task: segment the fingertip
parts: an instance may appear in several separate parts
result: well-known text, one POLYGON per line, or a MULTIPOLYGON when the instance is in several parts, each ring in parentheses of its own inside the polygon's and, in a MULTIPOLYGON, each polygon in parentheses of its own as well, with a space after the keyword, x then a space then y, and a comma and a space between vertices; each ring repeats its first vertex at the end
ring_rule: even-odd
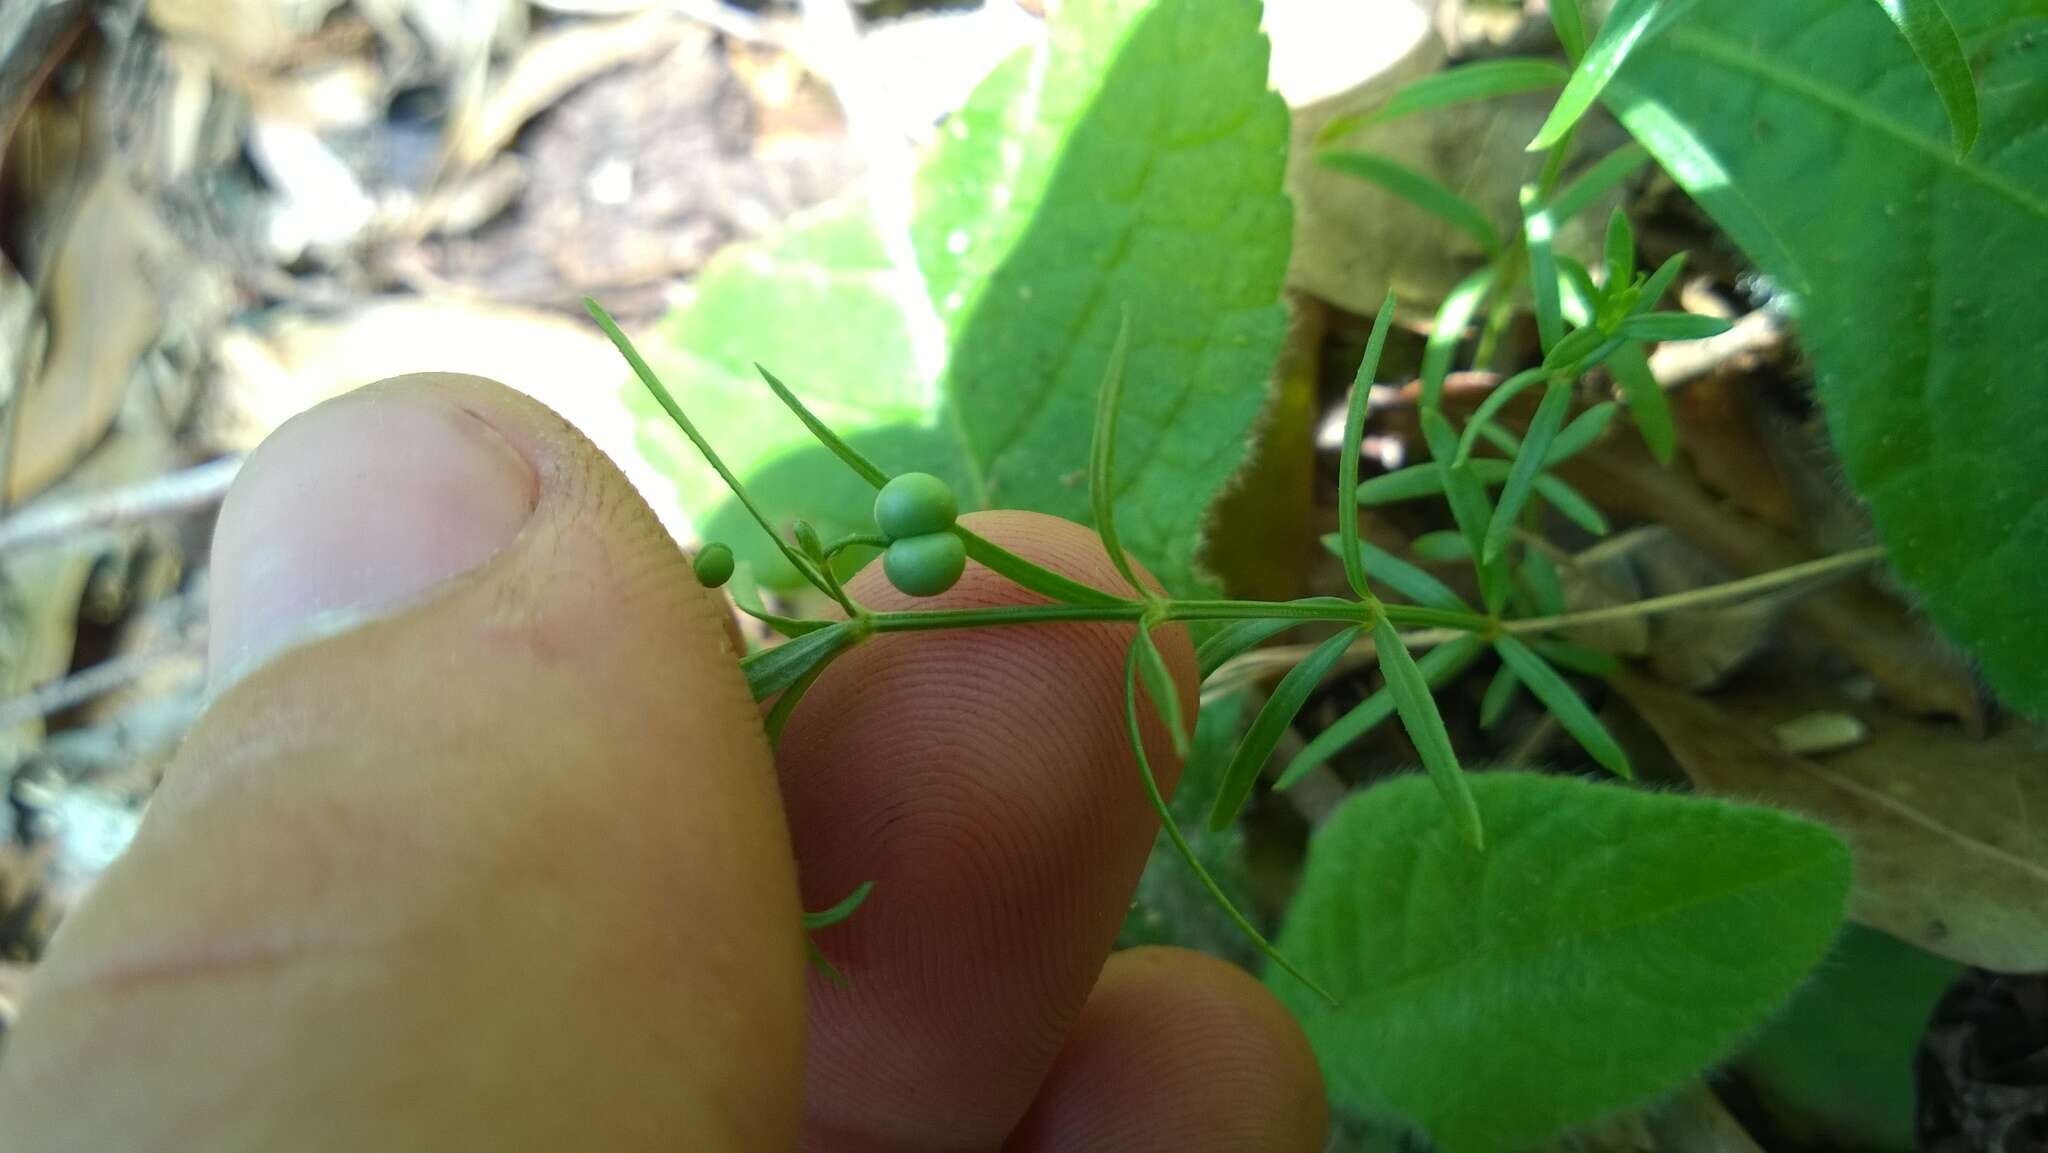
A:
POLYGON ((1321 1077, 1306 1038, 1287 1010, 1253 976, 1223 961, 1185 949, 1149 946, 1112 955, 1030 1112, 1004 1148, 1011 1153, 1314 1153, 1326 1140, 1327 1110, 1321 1077))

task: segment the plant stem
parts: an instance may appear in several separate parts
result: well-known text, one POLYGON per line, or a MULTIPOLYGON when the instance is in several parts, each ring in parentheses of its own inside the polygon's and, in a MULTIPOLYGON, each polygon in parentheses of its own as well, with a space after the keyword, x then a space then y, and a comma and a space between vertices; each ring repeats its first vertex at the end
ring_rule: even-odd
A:
MULTIPOLYGON (((896 632, 1035 624, 1068 621, 1145 621, 1149 607, 1136 600, 1107 605, 1034 605, 979 609, 879 612, 867 615, 875 632, 896 632)), ((1228 600, 1173 600, 1160 602, 1150 610, 1162 621, 1228 621, 1252 619, 1280 619, 1351 624, 1368 623, 1376 619, 1375 605, 1335 598, 1315 598, 1284 602, 1228 600)), ((1492 634, 1500 626, 1480 614, 1408 605, 1377 605, 1377 613, 1394 622, 1492 634)))
POLYGON ((1704 588, 1603 608, 1553 616, 1502 622, 1501 631, 1512 634, 1540 633, 1559 629, 1653 615, 1736 600, 1813 579, 1833 575, 1878 562, 1885 556, 1883 547, 1871 546, 1704 588))

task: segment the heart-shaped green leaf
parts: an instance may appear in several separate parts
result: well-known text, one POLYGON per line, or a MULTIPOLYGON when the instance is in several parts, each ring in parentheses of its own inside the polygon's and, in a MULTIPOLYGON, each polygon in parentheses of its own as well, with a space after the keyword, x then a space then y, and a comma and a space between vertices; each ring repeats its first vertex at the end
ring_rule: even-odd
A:
POLYGON ((1278 970, 1267 980, 1304 1023, 1335 1101, 1415 1125, 1448 1153, 1496 1153, 1533 1146, 1563 1130, 1666 1093, 1718 1060, 1786 998, 1827 949, 1842 917, 1850 881, 1850 854, 1839 838, 1821 826, 1769 809, 1520 772, 1485 772, 1468 777, 1487 831, 1487 851, 1475 852, 1441 816, 1436 792, 1422 776, 1378 784, 1348 801, 1315 836, 1301 887, 1277 946, 1339 999, 1334 1009, 1278 970))

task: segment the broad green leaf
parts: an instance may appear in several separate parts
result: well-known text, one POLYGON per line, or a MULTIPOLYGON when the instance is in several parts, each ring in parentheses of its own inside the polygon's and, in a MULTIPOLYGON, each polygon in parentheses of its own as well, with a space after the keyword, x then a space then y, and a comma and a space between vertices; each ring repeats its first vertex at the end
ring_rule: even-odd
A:
POLYGON ((1548 451, 1570 405, 1571 388, 1565 379, 1552 379, 1549 384, 1504 484, 1485 535, 1482 559, 1491 562, 1504 556, 1507 543, 1532 492, 1535 480, 1544 466, 1548 451))
POLYGON ((1374 625, 1373 638, 1386 688, 1406 731, 1460 834, 1474 851, 1485 848, 1482 821, 1471 794, 1466 775, 1453 748, 1427 679, 1396 629, 1383 615, 1374 625))
POLYGON ((1294 1009, 1317 1053, 1334 1103, 1414 1124, 1447 1153, 1490 1153, 1539 1147, 1561 1131, 1654 1099, 1718 1062, 1789 995, 1829 947, 1843 912, 1851 875, 1851 854, 1833 832, 1776 810, 1521 772, 1485 772, 1468 781, 1488 831, 1488 849, 1477 854, 1439 819, 1434 791, 1419 775, 1382 782, 1347 801, 1313 837, 1302 882, 1278 946, 1339 998, 1337 1008, 1319 1004, 1287 977, 1269 971, 1268 984, 1294 1009))
POLYGON ((1468 234, 1489 254, 1499 253, 1502 239, 1484 212, 1432 177, 1389 158, 1368 153, 1339 151, 1318 154, 1317 163, 1324 167, 1370 181, 1468 234))
POLYGON ((1233 823, 1249 797, 1259 775, 1283 735, 1293 723, 1307 699, 1364 630, 1359 626, 1343 629, 1323 641, 1281 679, 1260 710, 1232 758, 1208 817, 1209 830, 1218 831, 1233 823))
POLYGON ((1456 351, 1474 315, 1497 278, 1495 268, 1489 263, 1466 277, 1447 295, 1436 316, 1427 341, 1419 375, 1422 407, 1435 407, 1440 405, 1443 383, 1451 368, 1456 351))
MULTIPOLYGON (((1312 771, 1395 715, 1396 703, 1391 690, 1382 687, 1313 738, 1294 759, 1275 782, 1276 790, 1291 787, 1312 771)), ((1428 686, 1433 689, 1447 683, 1468 668, 1486 649, 1485 641, 1475 636, 1462 636, 1431 649, 1415 662, 1428 686)))
POLYGON ((1992 685, 2022 711, 2048 713, 2048 599, 2039 594, 2048 562, 2048 330, 2039 313, 2047 285, 2048 204, 2048 75, 2038 46, 2048 34, 2048 5, 2039 0, 1952 0, 1948 9, 1978 74, 1982 129, 1971 157, 1956 156, 1942 110, 1909 46, 1870 0, 1726 0, 1704 6, 1639 53, 1607 95, 1622 120, 1763 271, 1791 295, 1798 329, 1847 478, 1870 505, 1880 540, 1933 619, 1975 654, 1992 685))
POLYGON ((1636 48, 1685 13, 1698 0, 1620 0, 1613 7, 1587 51, 1575 69, 1563 93, 1529 147, 1530 151, 1543 151, 1558 145, 1590 108, 1636 48))
POLYGON ((1920 951, 1882 932, 1849 925, 1828 957, 1784 1011, 1749 1043, 1738 1062, 1749 1083, 1757 1089, 1774 1121, 1793 1127, 1798 1143, 1897 1153, 1914 1151, 1915 1057, 1936 1003, 1965 969, 1956 962, 1920 951))
POLYGON ((1317 135, 1318 144, 1336 140, 1371 124, 1381 123, 1422 111, 1481 101, 1514 94, 1563 87, 1570 73, 1551 60, 1526 57, 1505 57, 1469 63, 1426 75, 1406 85, 1378 109, 1363 114, 1334 118, 1317 135))
MULTIPOLYGON (((751 378, 753 360, 763 361, 854 447, 888 471, 929 470, 953 483, 965 507, 1022 507, 1086 521, 1089 494, 1070 479, 1085 470, 1088 421, 1125 303, 1133 324, 1114 490, 1122 543, 1175 593, 1200 589, 1195 560, 1209 501, 1239 468, 1286 325, 1280 291, 1290 245, 1291 209, 1281 187, 1289 131, 1285 104, 1267 87, 1267 49, 1254 0, 1076 0, 1050 23, 1048 42, 999 66, 940 135, 907 197, 892 187, 833 206, 762 243, 728 249, 696 282, 692 301, 663 322, 654 364, 776 523, 802 513, 828 538, 867 528, 869 493, 751 378)), ((720 488, 659 414, 635 398, 648 455, 673 476, 705 535, 726 539, 773 584, 793 578, 764 535, 734 518, 720 488)))
POLYGON ((1954 147, 1959 156, 1971 152, 1980 126, 1977 98, 1970 66, 1957 32, 1940 0, 1878 0, 1879 4, 1903 34, 1926 71, 1948 115, 1954 147))
POLYGON ((1494 647, 1508 667, 1597 763, 1620 777, 1628 778, 1634 775, 1626 754, 1572 687, 1533 650, 1514 636, 1504 635, 1495 639, 1494 647))

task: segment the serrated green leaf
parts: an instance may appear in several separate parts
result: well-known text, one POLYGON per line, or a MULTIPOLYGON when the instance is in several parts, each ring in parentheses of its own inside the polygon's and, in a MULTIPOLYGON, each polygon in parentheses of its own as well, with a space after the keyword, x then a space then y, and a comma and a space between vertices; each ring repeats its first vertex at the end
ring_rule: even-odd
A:
POLYGON ((1266 979, 1304 1024, 1335 1104, 1414 1124, 1447 1153, 1485 1153, 1538 1147, 1561 1131, 1651 1100, 1683 1084, 1720 1059, 1788 996, 1825 952, 1843 915, 1851 874, 1851 854, 1833 832, 1776 810, 1520 772, 1486 772, 1469 779, 1488 832, 1489 850, 1476 854, 1436 816, 1437 799, 1420 776, 1388 780, 1352 798, 1319 829, 1278 945, 1338 996, 1338 1008, 1318 1004, 1277 972, 1266 979))
POLYGON ((1649 159, 1649 153, 1642 145, 1632 142, 1607 154, 1553 195, 1548 206, 1553 219, 1560 222, 1569 221, 1599 201, 1642 167, 1649 159))
POLYGON ((1397 713, 1455 826, 1472 849, 1484 849, 1483 826, 1464 771, 1457 758, 1425 673, 1421 670, 1395 627, 1382 616, 1374 625, 1373 636, 1380 667, 1397 713))
POLYGON ((1730 328, 1730 322, 1719 317, 1679 312, 1654 312, 1635 315, 1622 320, 1615 330, 1615 335, 1631 339, 1649 341, 1674 341, 1703 339, 1722 334, 1730 328))
POLYGON ((1655 458, 1667 466, 1675 455, 1677 429, 1668 398, 1650 370, 1647 358, 1639 344, 1627 344, 1611 353, 1607 365, 1629 408, 1639 433, 1655 458))
POLYGON ((1495 266, 1489 264, 1472 273, 1452 289, 1438 310, 1427 341, 1420 369, 1420 402, 1423 407, 1437 407, 1441 402, 1443 383, 1451 368, 1456 351, 1475 313, 1496 280, 1495 266))
MULTIPOLYGON (((1267 87, 1267 50, 1254 0, 1076 0, 1050 21, 1048 41, 999 66, 952 119, 917 173, 911 218, 878 219, 867 197, 837 203, 765 242, 728 249, 697 279, 693 301, 663 322, 654 364, 776 523, 802 513, 829 538, 866 527, 870 497, 752 378, 751 361, 764 360, 850 443, 889 472, 928 470, 953 483, 965 508, 1021 507, 1085 521, 1088 493, 1069 479, 1085 467, 1086 426, 1125 301, 1136 311, 1114 489, 1123 544, 1172 591, 1186 596, 1203 587, 1194 567, 1209 500, 1239 469, 1287 323, 1280 293, 1290 246, 1291 209, 1281 187, 1289 131, 1285 103, 1267 87)), ((674 478, 701 531, 726 540, 772 584, 794 578, 765 535, 735 519, 718 486, 657 411, 633 398, 647 457, 674 478)))
POLYGON ((1568 71, 1550 60, 1528 57, 1505 57, 1460 65, 1424 76, 1406 85, 1378 109, 1365 113, 1334 118, 1316 136, 1319 144, 1335 141, 1372 124, 1382 123, 1419 112, 1550 88, 1561 88, 1569 78, 1568 71))
POLYGON ((1362 152, 1336 151, 1320 153, 1316 158, 1318 165, 1370 181, 1471 236, 1489 254, 1498 254, 1502 239, 1484 212, 1432 177, 1390 158, 1362 152))
MULTIPOLYGON (((1275 783, 1276 790, 1291 787, 1312 771, 1395 715, 1396 705, 1391 691, 1383 686, 1315 736, 1289 764, 1275 783)), ((1434 690, 1459 675, 1486 651, 1486 642, 1476 636, 1462 636, 1431 649, 1415 662, 1428 686, 1434 690)))
POLYGON ((1698 0, 1618 0, 1575 69, 1563 93, 1528 148, 1539 152, 1556 146, 1590 108, 1638 46, 1653 37, 1691 8, 1698 0))
POLYGON ((1618 78, 1608 100, 1629 128, 1761 268, 1794 297, 1802 349, 1811 357, 1823 410, 1850 483, 1870 504, 1879 538, 1934 620, 1975 653, 1992 685, 2023 711, 2048 713, 2048 599, 2040 596, 2040 574, 2048 569, 2048 490, 2040 481, 2048 450, 2048 331, 2038 313, 2048 285, 2048 212, 2048 72, 2039 59, 2048 13, 2039 0, 1953 0, 1948 9, 1978 74, 1982 130, 1971 157, 1956 156, 1942 109, 1909 47, 1869 0, 1815 0, 1797 5, 1727 0, 1702 7, 1642 52, 1618 78), (1826 180, 1815 179, 1815 157, 1826 155, 1826 180))
POLYGON ((1364 630, 1356 626, 1344 629, 1326 639, 1281 679, 1265 702, 1233 756, 1208 817, 1210 831, 1221 830, 1234 822, 1249 796, 1261 770, 1311 694, 1364 630))
POLYGON ((1504 556, 1506 545, 1533 490, 1534 482, 1544 466, 1547 453, 1570 405, 1571 393, 1569 382, 1554 378, 1548 385, 1504 484, 1485 535, 1481 558, 1489 563, 1504 556))
POLYGON ((1954 147, 1959 156, 1971 152, 1979 129, 1979 114, 1973 76, 1961 40, 1940 0, 1878 0, 1879 5, 1903 34, 1925 70, 1948 115, 1954 147))
POLYGON ((1596 762, 1619 777, 1630 778, 1633 773, 1626 754, 1572 687, 1533 650, 1515 637, 1503 635, 1495 639, 1494 646, 1504 662, 1596 762))

